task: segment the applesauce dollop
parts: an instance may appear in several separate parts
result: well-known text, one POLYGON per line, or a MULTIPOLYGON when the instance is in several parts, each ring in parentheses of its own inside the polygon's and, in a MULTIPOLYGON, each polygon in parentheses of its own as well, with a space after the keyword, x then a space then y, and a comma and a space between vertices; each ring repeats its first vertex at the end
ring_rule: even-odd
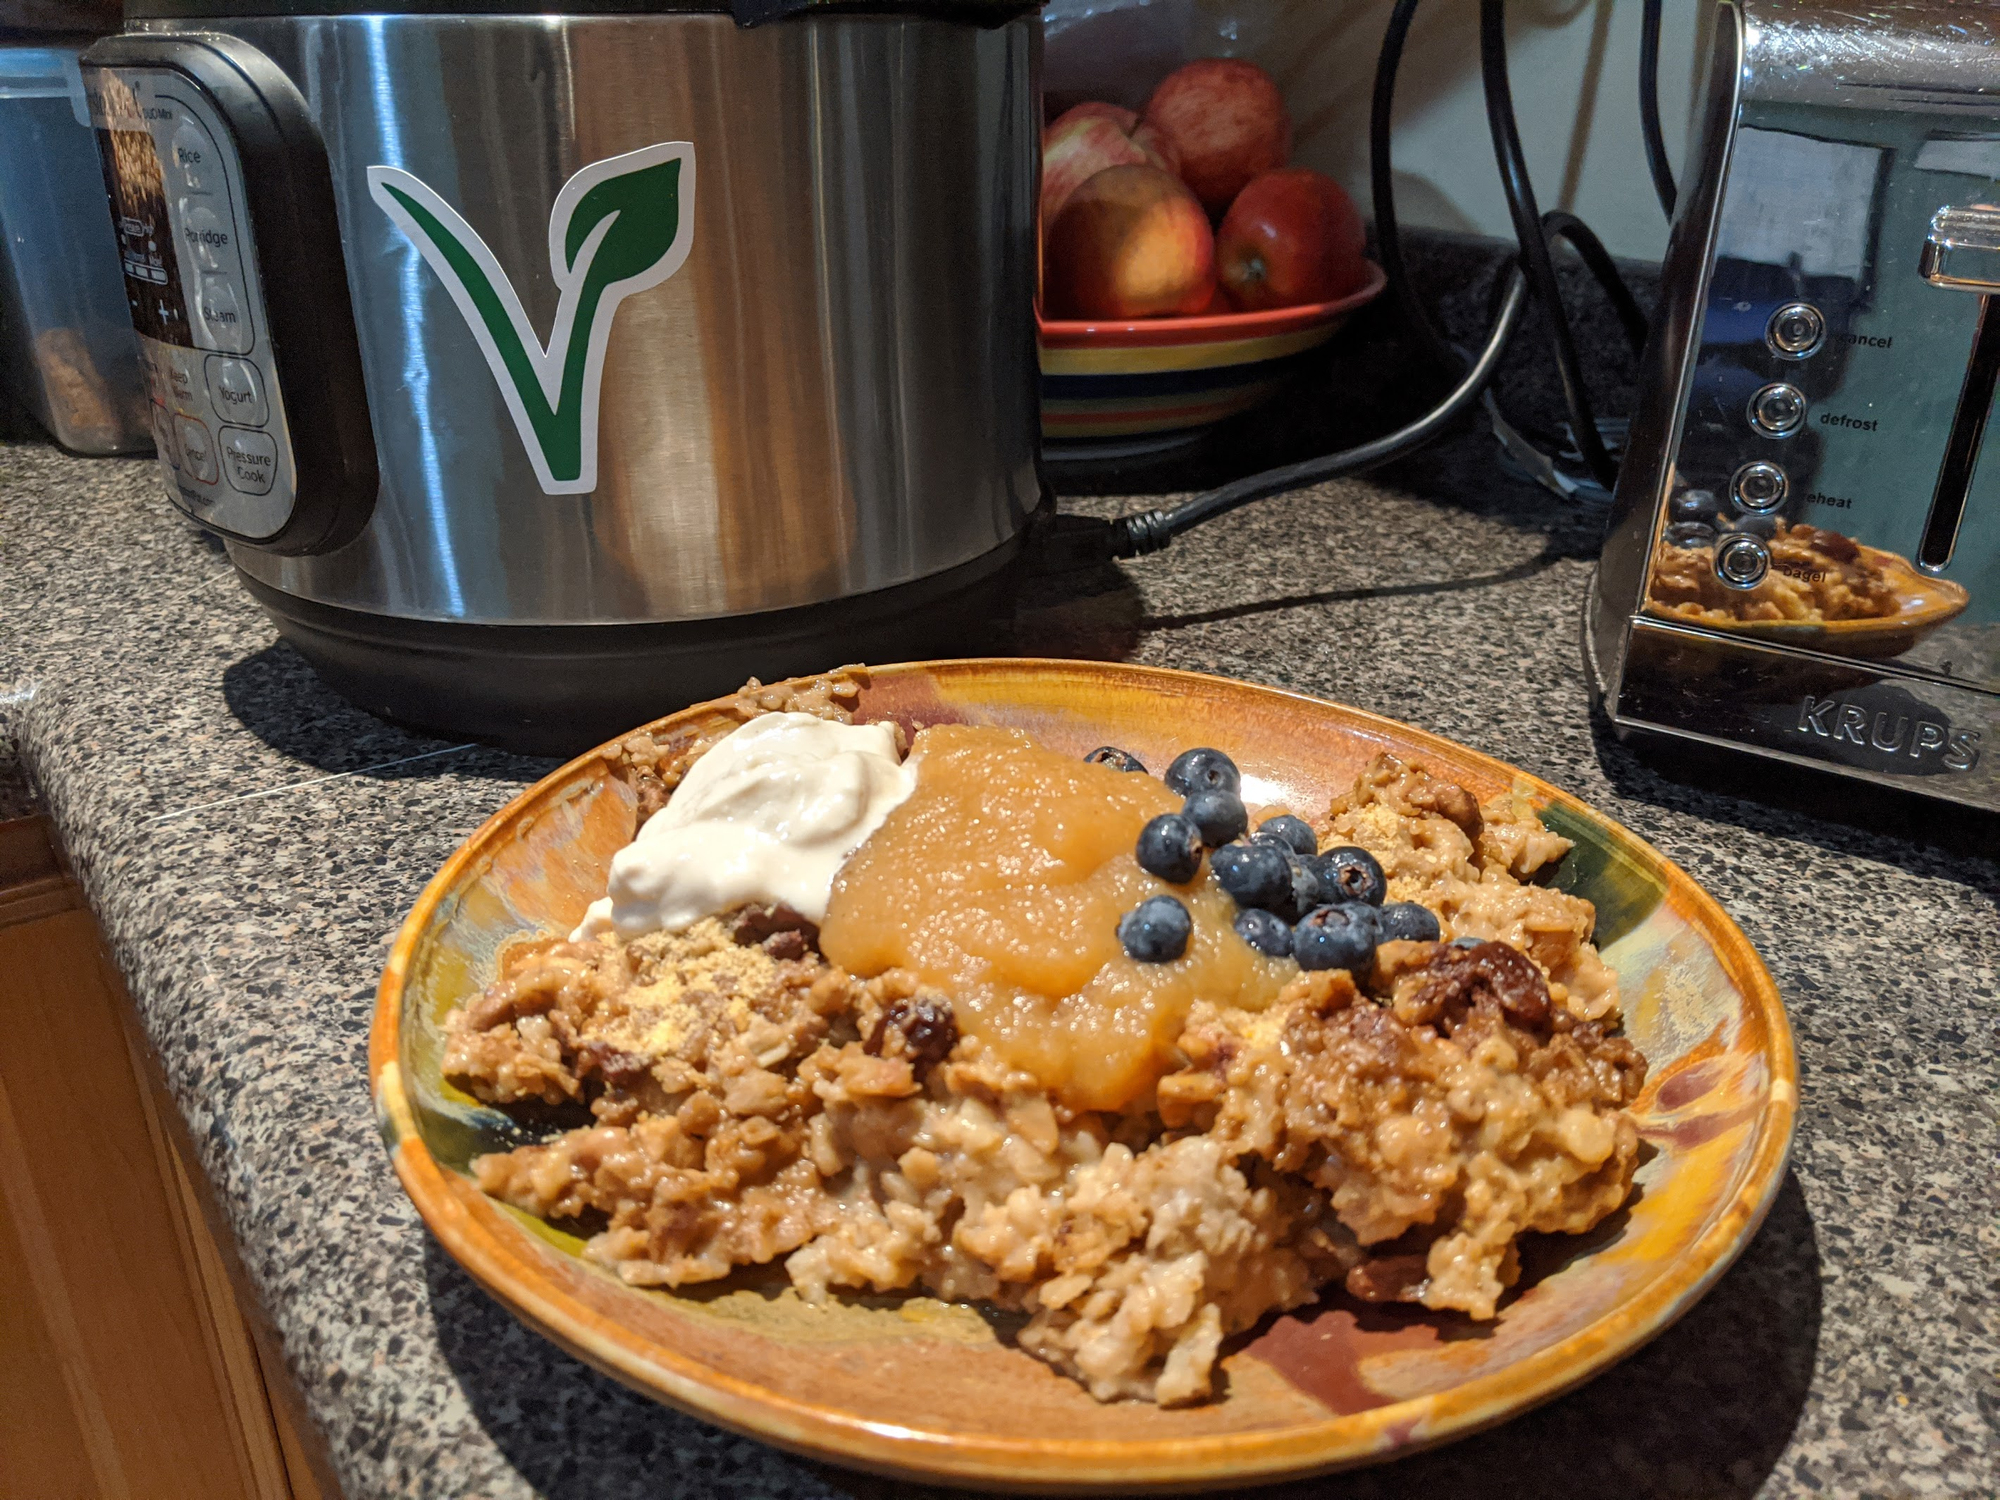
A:
POLYGON ((911 749, 916 787, 839 870, 820 932, 820 949, 829 960, 864 978, 900 967, 952 1000, 960 1029, 1079 1108, 1117 1111, 1150 1106, 1153 1084, 1176 1064, 1170 1053, 1194 1001, 1204 998, 1254 1010, 1268 1006, 1299 971, 1292 961, 1257 954, 1231 928, 1237 908, 1204 866, 1196 881, 1177 888, 1141 870, 1134 857, 1138 834, 1151 817, 1178 809, 1181 801, 1153 776, 1121 772, 1049 750, 1015 730, 953 725, 921 731, 911 749), (1183 957, 1165 964, 1142 964, 1126 955, 1117 935, 1118 921, 1144 898, 1166 892, 1181 898, 1194 918, 1194 934, 1183 957))

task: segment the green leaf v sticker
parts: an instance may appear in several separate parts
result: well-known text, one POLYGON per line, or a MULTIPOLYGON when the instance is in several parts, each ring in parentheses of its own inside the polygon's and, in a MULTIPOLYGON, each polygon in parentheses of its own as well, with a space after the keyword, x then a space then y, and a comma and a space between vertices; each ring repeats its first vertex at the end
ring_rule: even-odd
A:
POLYGON ((619 302, 672 276, 687 259, 692 234, 695 175, 694 146, 670 141, 594 163, 572 175, 555 199, 548 228, 549 265, 559 290, 558 312, 546 346, 537 338, 511 282, 484 241, 448 203, 408 171, 380 165, 367 168, 370 195, 420 252, 451 294, 490 366, 545 493, 585 493, 595 489, 599 392, 610 327, 619 302))

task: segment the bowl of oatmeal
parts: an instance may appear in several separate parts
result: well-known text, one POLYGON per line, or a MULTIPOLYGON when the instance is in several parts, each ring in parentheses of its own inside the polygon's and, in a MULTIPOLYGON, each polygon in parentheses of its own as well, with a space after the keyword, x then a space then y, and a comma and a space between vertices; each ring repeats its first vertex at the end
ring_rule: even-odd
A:
POLYGON ((1090 662, 924 663, 754 688, 662 721, 555 772, 478 831, 428 886, 391 953, 370 1044, 374 1098, 399 1176, 439 1241, 524 1322, 630 1384, 705 1418, 821 1458, 942 1480, 1064 1490, 1269 1478, 1373 1461, 1486 1426, 1580 1381, 1662 1329, 1720 1273, 1760 1221, 1781 1176, 1796 1083, 1788 1031, 1770 979, 1734 925, 1681 871, 1570 797, 1459 746, 1337 705, 1195 675, 1090 662))

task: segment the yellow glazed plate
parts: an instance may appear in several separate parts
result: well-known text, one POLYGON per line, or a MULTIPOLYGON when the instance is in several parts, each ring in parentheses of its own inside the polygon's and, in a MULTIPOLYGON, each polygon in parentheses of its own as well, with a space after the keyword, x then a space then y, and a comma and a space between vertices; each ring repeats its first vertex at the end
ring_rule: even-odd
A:
MULTIPOLYGON (((630 836, 635 802, 596 753, 559 769, 488 820, 431 880, 400 932, 382 981, 371 1035, 370 1074, 379 1123, 404 1186, 440 1243, 519 1318, 580 1358, 665 1403, 800 1453, 883 1472, 992 1487, 1065 1493, 1233 1485, 1380 1461, 1489 1426, 1561 1393, 1638 1348, 1689 1308, 1748 1242, 1780 1185, 1793 1119, 1797 1075, 1788 1024, 1770 977, 1740 930, 1687 875, 1631 834, 1554 788, 1447 740, 1336 704, 1217 678, 1112 664, 1020 659, 898 665, 868 672, 859 717, 923 724, 957 721, 1017 727, 1076 755, 1111 741, 1160 766, 1192 744, 1216 745, 1238 760, 1261 802, 1319 809, 1381 749, 1418 761, 1485 797, 1518 786, 1575 845, 1554 879, 1596 902, 1601 950, 1620 976, 1627 1029, 1652 1063, 1638 1111, 1649 1154, 1628 1207, 1585 1237, 1530 1237, 1522 1287, 1488 1325, 1415 1309, 1364 1307, 1339 1297, 1271 1320, 1225 1346, 1219 1399, 1187 1410, 1097 1401, 1009 1343, 1000 1318, 925 1297, 852 1298, 825 1312, 801 1304, 776 1272, 673 1293, 632 1289, 580 1259, 581 1242, 484 1197, 465 1173, 473 1155, 521 1142, 513 1123, 443 1083, 441 1019, 491 980, 500 943, 519 933, 567 931, 604 886, 611 856, 630 836)), ((708 704, 651 725, 665 737, 719 720, 723 710, 708 704)))

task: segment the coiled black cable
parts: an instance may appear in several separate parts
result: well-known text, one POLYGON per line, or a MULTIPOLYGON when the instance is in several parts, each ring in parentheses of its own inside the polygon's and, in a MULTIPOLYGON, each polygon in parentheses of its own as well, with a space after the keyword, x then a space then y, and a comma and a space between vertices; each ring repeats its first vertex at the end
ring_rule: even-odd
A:
POLYGON ((1541 216, 1545 236, 1552 240, 1559 238, 1569 243, 1607 295, 1631 349, 1636 354, 1642 353, 1649 333, 1649 322, 1606 248, 1582 220, 1564 210, 1551 210, 1541 216))
POLYGON ((1617 466, 1601 439, 1584 384, 1573 335, 1562 302, 1552 255, 1536 204, 1513 109, 1507 66, 1504 0, 1480 0, 1480 52, 1486 107, 1495 156, 1531 289, 1543 307, 1550 326, 1551 341, 1575 442, 1591 475, 1608 491, 1616 484, 1617 466))
POLYGON ((1370 183, 1377 255, 1406 323, 1432 362, 1455 373, 1465 362, 1439 328, 1415 288, 1404 257, 1394 194, 1391 148, 1394 91, 1403 51, 1419 0, 1395 0, 1378 56, 1371 102, 1369 138, 1370 183))
POLYGON ((1677 199, 1677 190, 1666 153, 1658 100, 1659 57, 1663 19, 1663 0, 1643 0, 1639 61, 1639 97, 1641 132, 1649 172, 1663 212, 1669 221, 1673 220, 1677 199))

